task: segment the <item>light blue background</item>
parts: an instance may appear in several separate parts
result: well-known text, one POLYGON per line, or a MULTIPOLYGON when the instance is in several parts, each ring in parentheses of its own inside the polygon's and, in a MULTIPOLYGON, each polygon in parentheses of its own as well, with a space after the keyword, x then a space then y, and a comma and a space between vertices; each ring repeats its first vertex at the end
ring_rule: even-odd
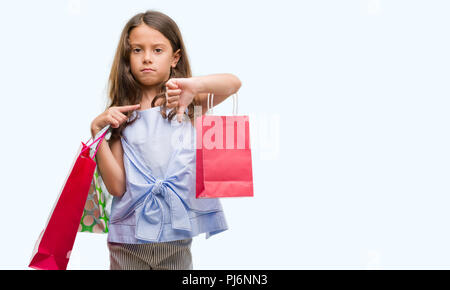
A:
MULTIPOLYGON (((68 1, 0 1, 0 29, 2 38, 0 52, 2 155, 0 165, 2 238, 0 244, 0 269, 26 269, 35 243, 46 221, 81 142, 90 139, 89 124, 104 108, 106 100, 106 83, 121 30, 129 18, 148 9, 157 9, 173 18, 181 29, 195 76, 231 72, 241 78, 242 86, 239 92, 239 113, 251 115, 255 198, 222 199, 230 230, 205 241, 204 235, 195 238, 192 246, 194 269, 221 269, 450 268, 449 199, 450 156, 449 115, 450 42, 448 37, 450 1, 377 0, 305 1, 100 1, 72 0, 68 1)), ((109 269, 109 260, 105 235, 78 234, 68 269, 109 269)), ((231 114, 231 98, 215 109, 214 114, 231 114)))

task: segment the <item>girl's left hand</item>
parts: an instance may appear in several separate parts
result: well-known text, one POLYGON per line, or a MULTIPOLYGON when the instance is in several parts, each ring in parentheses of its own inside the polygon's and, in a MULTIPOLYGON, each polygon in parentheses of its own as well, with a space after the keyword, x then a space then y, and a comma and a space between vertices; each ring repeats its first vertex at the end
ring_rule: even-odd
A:
POLYGON ((166 86, 166 104, 168 108, 177 108, 177 118, 178 122, 181 122, 186 109, 189 105, 194 99, 197 94, 197 88, 195 80, 192 78, 172 78, 167 81, 166 86))

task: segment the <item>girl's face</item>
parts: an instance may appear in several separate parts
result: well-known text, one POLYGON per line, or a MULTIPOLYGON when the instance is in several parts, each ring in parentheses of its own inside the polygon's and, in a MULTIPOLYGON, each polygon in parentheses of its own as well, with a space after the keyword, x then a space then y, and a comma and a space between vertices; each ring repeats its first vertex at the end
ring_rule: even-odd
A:
POLYGON ((179 49, 173 54, 171 45, 168 39, 161 33, 145 24, 142 24, 131 30, 129 37, 129 43, 131 48, 130 57, 130 61, 131 71, 136 80, 145 87, 157 85, 168 80, 170 73, 170 67, 175 67, 180 57, 179 49))

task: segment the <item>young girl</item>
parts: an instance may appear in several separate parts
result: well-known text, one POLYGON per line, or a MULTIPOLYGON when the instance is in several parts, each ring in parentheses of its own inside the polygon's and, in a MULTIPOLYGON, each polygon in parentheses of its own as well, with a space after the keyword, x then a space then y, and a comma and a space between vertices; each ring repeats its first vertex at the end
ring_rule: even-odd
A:
POLYGON ((239 90, 241 84, 239 79, 231 74, 218 74, 199 77, 192 77, 187 54, 179 28, 171 18, 157 11, 149 11, 135 15, 129 20, 122 31, 109 78, 109 96, 111 103, 105 112, 96 117, 91 124, 91 133, 93 137, 108 124, 112 129, 110 139, 100 144, 96 157, 99 171, 106 187, 113 198, 109 225, 108 246, 110 253, 110 269, 193 269, 191 250, 192 237, 206 232, 206 238, 224 231, 228 228, 220 201, 216 199, 196 199, 195 194, 196 145, 194 107, 203 114, 207 112, 208 93, 214 94, 214 105, 218 104, 239 90))

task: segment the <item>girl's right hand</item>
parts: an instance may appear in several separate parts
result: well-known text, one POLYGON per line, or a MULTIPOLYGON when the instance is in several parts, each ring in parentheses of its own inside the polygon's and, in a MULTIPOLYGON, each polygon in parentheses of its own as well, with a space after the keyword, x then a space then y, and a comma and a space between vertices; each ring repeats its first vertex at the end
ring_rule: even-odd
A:
POLYGON ((123 112, 133 111, 138 109, 140 107, 140 103, 135 105, 119 106, 115 106, 111 107, 106 110, 101 114, 94 119, 91 124, 91 133, 93 137, 106 126, 110 124, 112 128, 117 128, 126 121, 128 120, 127 116, 123 112))

